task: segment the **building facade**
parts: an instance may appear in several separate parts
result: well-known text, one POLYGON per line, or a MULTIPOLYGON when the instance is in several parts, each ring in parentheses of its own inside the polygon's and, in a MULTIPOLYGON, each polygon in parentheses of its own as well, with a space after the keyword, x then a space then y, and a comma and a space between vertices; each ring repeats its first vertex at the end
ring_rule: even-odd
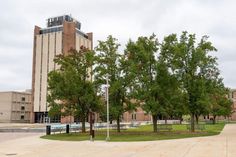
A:
POLYGON ((31 99, 31 93, 29 92, 16 92, 11 91, 7 92, 0 92, 0 122, 12 123, 29 123, 30 121, 30 117, 32 108, 31 99))
POLYGON ((122 120, 122 122, 142 122, 146 121, 147 123, 147 121, 151 122, 152 121, 152 117, 151 114, 146 113, 141 107, 139 107, 135 110, 137 111, 129 112, 127 112, 123 113, 122 120))
POLYGON ((31 117, 31 122, 43 122, 47 116, 48 110, 49 110, 46 99, 47 93, 47 77, 49 72, 59 68, 53 61, 55 57, 60 54, 64 54, 64 55, 68 54, 71 49, 75 49, 75 50, 79 51, 81 46, 85 47, 92 50, 93 44, 93 33, 83 33, 81 30, 81 23, 75 19, 68 15, 64 15, 62 16, 54 17, 47 19, 47 28, 41 28, 35 25, 34 34, 33 57, 32 80, 32 93, 33 113, 31 117))
POLYGON ((235 121, 236 119, 236 89, 232 89, 230 92, 229 96, 233 102, 232 107, 232 112, 230 113, 232 113, 230 117, 230 121, 231 120, 235 121))

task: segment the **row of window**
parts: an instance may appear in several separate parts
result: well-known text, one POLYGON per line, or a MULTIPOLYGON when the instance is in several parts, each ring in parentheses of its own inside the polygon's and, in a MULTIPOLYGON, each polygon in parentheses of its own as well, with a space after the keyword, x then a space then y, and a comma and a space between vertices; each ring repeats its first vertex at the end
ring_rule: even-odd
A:
MULTIPOLYGON (((39 34, 40 33, 41 34, 45 34, 54 32, 58 32, 63 30, 63 27, 53 27, 55 28, 51 28, 40 30, 39 34)), ((88 39, 88 36, 84 33, 83 33, 78 29, 76 29, 76 32, 87 39, 88 39)))
MULTIPOLYGON (((136 120, 137 116, 137 115, 133 113, 132 115, 131 113, 131 118, 132 120, 136 120)), ((121 115, 121 119, 124 119, 123 115, 121 115)))
POLYGON ((55 28, 51 28, 40 30, 40 32, 38 33, 43 34, 55 32, 58 32, 63 30, 63 27, 53 27, 55 28))
POLYGON ((88 36, 77 29, 76 28, 76 32, 87 39, 88 39, 88 36))

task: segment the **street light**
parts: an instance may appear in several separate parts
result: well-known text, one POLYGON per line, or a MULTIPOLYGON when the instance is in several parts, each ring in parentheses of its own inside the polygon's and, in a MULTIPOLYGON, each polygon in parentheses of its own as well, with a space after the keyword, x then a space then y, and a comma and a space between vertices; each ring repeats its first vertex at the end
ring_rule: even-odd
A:
POLYGON ((109 94, 108 87, 109 89, 108 79, 108 75, 106 75, 106 95, 107 109, 107 134, 106 141, 109 141, 110 140, 109 133, 109 94))

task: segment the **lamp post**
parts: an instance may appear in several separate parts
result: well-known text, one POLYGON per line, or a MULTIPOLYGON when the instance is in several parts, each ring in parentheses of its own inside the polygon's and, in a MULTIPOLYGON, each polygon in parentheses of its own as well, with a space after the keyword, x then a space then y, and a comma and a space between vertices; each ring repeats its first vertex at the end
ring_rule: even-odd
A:
POLYGON ((107 134, 106 141, 109 141, 110 140, 109 133, 109 94, 108 87, 109 89, 108 78, 108 74, 106 77, 106 95, 107 109, 107 134))

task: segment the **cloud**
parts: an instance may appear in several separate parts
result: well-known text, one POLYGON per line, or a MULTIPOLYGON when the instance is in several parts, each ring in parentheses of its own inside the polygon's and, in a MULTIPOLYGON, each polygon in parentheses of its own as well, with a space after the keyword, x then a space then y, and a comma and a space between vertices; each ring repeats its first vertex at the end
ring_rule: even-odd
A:
POLYGON ((98 0, 100 1, 92 0, 49 0, 39 0, 35 1, 29 0, 23 0, 19 1, 11 0, 1 1, 0 8, 1 12, 0 19, 0 76, 0 90, 10 90, 31 88, 31 76, 33 44, 33 33, 34 25, 45 27, 47 18, 64 14, 71 14, 82 23, 82 32, 94 32, 94 45, 96 46, 98 40, 105 40, 108 35, 112 35, 117 38, 124 48, 129 38, 134 40, 139 36, 150 35, 155 32, 160 41, 167 35, 173 33, 180 34, 184 29, 191 33, 196 33, 198 39, 204 35, 210 35, 209 40, 213 42, 214 46, 219 50, 216 55, 219 59, 219 64, 225 84, 232 88, 236 88, 236 76, 233 76, 234 70, 233 68, 236 63, 235 45, 236 37, 236 20, 235 16, 236 12, 234 8, 236 4, 235 0, 229 0, 225 1, 219 0, 180 0, 176 1, 170 0, 151 0, 147 1, 139 0, 98 0))

